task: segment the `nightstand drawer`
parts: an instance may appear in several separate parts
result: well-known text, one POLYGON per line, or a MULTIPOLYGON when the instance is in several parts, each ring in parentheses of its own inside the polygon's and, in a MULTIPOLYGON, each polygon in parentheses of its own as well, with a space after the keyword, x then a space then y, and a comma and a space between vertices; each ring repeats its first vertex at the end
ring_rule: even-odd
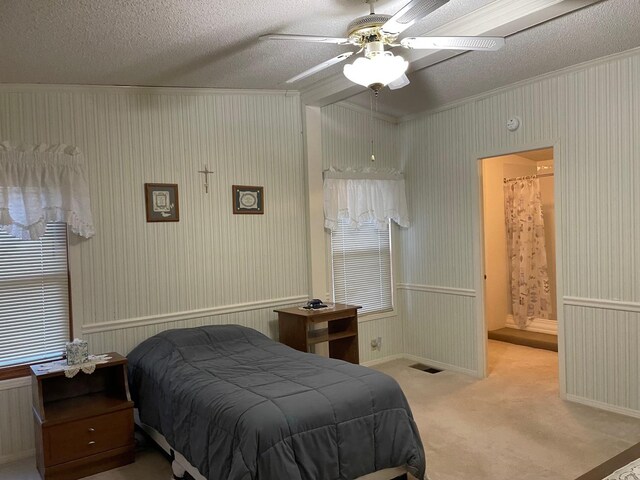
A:
POLYGON ((116 448, 133 444, 133 410, 129 408, 114 413, 97 416, 58 425, 44 429, 45 461, 46 466, 59 464, 116 448))

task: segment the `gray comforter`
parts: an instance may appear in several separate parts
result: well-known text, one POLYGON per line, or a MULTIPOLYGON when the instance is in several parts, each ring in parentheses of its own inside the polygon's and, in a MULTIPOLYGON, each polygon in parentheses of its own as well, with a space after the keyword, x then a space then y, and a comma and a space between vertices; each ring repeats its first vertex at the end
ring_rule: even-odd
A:
POLYGON ((406 465, 413 475, 422 480, 425 470, 425 459, 422 444, 408 404, 398 384, 388 376, 368 368, 297 351, 274 341, 254 330, 236 325, 224 325, 166 331, 144 341, 129 354, 129 380, 132 394, 142 421, 156 429, 209 480, 317 480, 352 479, 385 468, 406 465))

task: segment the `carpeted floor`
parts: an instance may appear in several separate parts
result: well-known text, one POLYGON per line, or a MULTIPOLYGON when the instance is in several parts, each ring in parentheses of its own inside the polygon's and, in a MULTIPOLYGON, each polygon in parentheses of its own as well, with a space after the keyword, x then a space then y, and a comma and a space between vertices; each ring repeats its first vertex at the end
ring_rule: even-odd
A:
MULTIPOLYGON (((447 371, 433 375, 408 367, 415 362, 398 360, 375 367, 396 378, 405 392, 412 408, 426 448, 430 480, 572 480, 613 456, 640 441, 640 420, 562 401, 558 398, 557 353, 489 340, 489 377, 482 380, 447 371)), ((93 480, 150 480, 170 478, 170 463, 149 445, 139 448, 136 464, 86 478, 93 480)), ((0 467, 0 480, 35 480, 39 478, 31 459, 0 467)))

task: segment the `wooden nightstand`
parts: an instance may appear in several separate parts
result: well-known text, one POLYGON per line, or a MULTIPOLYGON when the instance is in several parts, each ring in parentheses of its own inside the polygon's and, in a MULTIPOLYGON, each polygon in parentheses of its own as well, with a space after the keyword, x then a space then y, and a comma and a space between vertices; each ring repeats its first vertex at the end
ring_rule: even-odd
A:
POLYGON ((86 374, 81 371, 72 378, 66 378, 63 371, 47 372, 38 364, 31 367, 36 446, 37 469, 44 480, 73 480, 134 462, 134 438, 133 403, 130 398, 127 377, 127 359, 116 353, 109 353, 110 360, 97 366, 93 374, 86 374))
POLYGON ((279 331, 279 341, 291 347, 304 352, 309 352, 312 345, 328 341, 330 357, 350 362, 355 364, 359 364, 358 331, 357 310, 362 307, 358 306, 339 304, 334 304, 328 308, 313 310, 302 309, 295 307, 273 310, 278 313, 279 331), (327 328, 316 330, 309 328, 315 324, 327 322, 327 328))

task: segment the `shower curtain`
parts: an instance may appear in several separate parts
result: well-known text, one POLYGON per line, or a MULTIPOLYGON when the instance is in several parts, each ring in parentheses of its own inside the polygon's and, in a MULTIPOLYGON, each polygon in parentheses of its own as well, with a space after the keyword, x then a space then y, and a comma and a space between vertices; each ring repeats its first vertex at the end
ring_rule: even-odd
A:
POLYGON ((544 226, 539 181, 536 177, 509 181, 504 185, 505 201, 505 218, 507 234, 507 242, 511 276, 511 297, 514 321, 520 328, 525 328, 533 318, 548 318, 550 308, 550 293, 545 245, 544 226))

